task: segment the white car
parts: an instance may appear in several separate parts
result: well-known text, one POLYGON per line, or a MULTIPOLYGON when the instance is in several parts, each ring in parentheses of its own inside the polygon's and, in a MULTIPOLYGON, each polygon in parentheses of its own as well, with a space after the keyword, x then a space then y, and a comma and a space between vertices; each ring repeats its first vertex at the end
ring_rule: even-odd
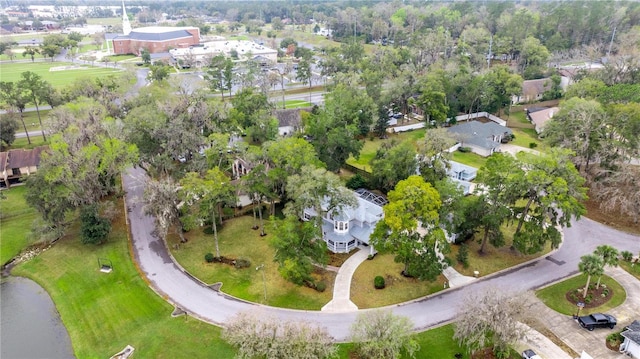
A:
POLYGON ((538 355, 533 351, 534 350, 528 349, 522 352, 522 358, 525 359, 543 359, 538 355))

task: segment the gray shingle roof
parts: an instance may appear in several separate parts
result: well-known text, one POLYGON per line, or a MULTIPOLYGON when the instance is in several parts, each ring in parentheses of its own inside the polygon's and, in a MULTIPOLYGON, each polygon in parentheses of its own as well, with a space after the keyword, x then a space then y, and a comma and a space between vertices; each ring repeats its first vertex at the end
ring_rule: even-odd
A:
POLYGON ((275 111, 275 117, 278 119, 279 127, 283 127, 290 126, 296 128, 301 127, 301 115, 299 109, 283 109, 275 111))
POLYGON ((491 139, 495 136, 502 136, 505 134, 512 134, 511 130, 505 126, 501 126, 493 122, 484 123, 477 121, 471 121, 466 123, 450 127, 448 131, 453 134, 458 134, 464 136, 464 143, 472 144, 485 149, 490 149, 498 147, 500 143, 491 139))
POLYGON ((640 321, 636 320, 635 320, 628 326, 627 327, 628 329, 634 331, 640 332, 640 321))
POLYGON ((640 344, 640 331, 636 331, 628 330, 621 333, 622 336, 637 344, 640 344))

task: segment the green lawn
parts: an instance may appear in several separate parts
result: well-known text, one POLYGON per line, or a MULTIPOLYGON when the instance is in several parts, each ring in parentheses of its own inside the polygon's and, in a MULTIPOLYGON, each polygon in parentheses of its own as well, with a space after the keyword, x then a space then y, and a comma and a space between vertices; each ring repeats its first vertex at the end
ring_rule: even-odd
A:
POLYGON ((362 263, 357 269, 352 279, 351 288, 351 299, 360 309, 380 307, 407 301, 418 298, 443 290, 443 285, 446 278, 440 275, 437 280, 433 282, 419 280, 402 276, 403 264, 394 262, 394 256, 390 254, 379 254, 372 260, 368 260, 362 263), (373 284, 374 278, 379 275, 385 278, 386 288, 379 290, 375 289, 373 284))
POLYGON ((451 245, 451 252, 448 256, 454 261, 454 268, 459 272, 468 276, 473 276, 475 271, 479 272, 480 276, 484 276, 520 264, 547 254, 551 250, 550 245, 546 245, 544 250, 541 253, 529 255, 524 255, 519 253, 514 249, 510 248, 513 240, 513 236, 517 224, 511 225, 502 224, 501 228, 505 239, 505 245, 499 248, 495 248, 489 242, 485 248, 485 254, 482 255, 478 253, 480 246, 481 233, 476 233, 475 238, 466 242, 468 246, 469 254, 468 259, 469 265, 466 269, 455 259, 460 247, 459 245, 451 245))
POLYGON ((531 129, 526 128, 522 129, 514 128, 512 130, 515 136, 514 140, 510 142, 511 144, 527 148, 530 148, 530 143, 535 143, 538 145, 533 149, 540 151, 546 151, 546 145, 539 139, 537 134, 535 130, 531 128, 531 129))
POLYGON ((40 146, 48 144, 48 142, 45 142, 41 134, 36 136, 32 136, 30 137, 31 141, 30 145, 26 137, 24 138, 16 138, 12 145, 9 149, 20 149, 18 148, 31 149, 40 146))
POLYGON ((488 157, 483 157, 479 155, 472 152, 462 152, 457 150, 452 153, 452 159, 457 162, 470 166, 477 168, 484 167, 487 161, 488 157))
POLYGON ((265 263, 264 271, 267 290, 267 304, 274 306, 298 309, 307 309, 318 310, 331 300, 335 273, 325 271, 317 276, 319 280, 321 275, 327 286, 323 294, 309 288, 297 286, 283 279, 278 272, 278 265, 273 261, 274 255, 274 250, 269 244, 270 236, 260 237, 259 232, 251 229, 253 222, 252 216, 244 216, 225 221, 223 227, 219 229, 219 246, 221 255, 230 258, 244 258, 250 260, 252 265, 248 268, 238 269, 227 264, 213 263, 205 263, 204 256, 207 252, 215 253, 213 235, 205 235, 200 228, 186 234, 189 241, 180 245, 177 250, 173 247, 179 242, 177 238, 170 237, 169 241, 172 252, 177 261, 188 271, 196 277, 209 284, 219 282, 223 283, 222 291, 237 297, 255 302, 264 303, 264 285, 261 271, 256 271, 255 267, 265 263))
MULTIPOLYGON (((121 216, 114 224, 114 228, 107 243, 100 246, 82 245, 77 237, 77 229, 62 239, 53 247, 30 261, 20 265, 13 270, 13 274, 31 278, 43 286, 52 297, 63 321, 69 332, 76 358, 103 358, 111 356, 128 344, 136 348, 136 358, 180 358, 189 357, 232 358, 235 350, 220 339, 221 329, 188 317, 171 318, 173 308, 149 288, 136 270, 131 259, 124 220, 121 216), (97 258, 109 258, 113 263, 114 271, 108 275, 98 270, 97 258)), ((123 208, 121 200, 115 208, 123 208)))
MULTIPOLYGON (((562 314, 569 315, 575 314, 577 309, 576 305, 566 300, 565 296, 568 291, 577 289, 585 286, 587 280, 587 276, 581 274, 537 291, 536 296, 546 304, 550 308, 562 314)), ((623 287, 613 279, 603 274, 601 283, 605 284, 609 288, 613 291, 614 295, 608 302, 598 307, 581 310, 581 314, 585 315, 598 312, 605 312, 622 304, 626 298, 626 293, 623 287)), ((598 278, 594 277, 591 283, 595 284, 598 278)))
POLYGON ((18 254, 25 248, 33 243, 33 239, 29 237, 29 230, 37 215, 36 211, 32 208, 28 206, 24 198, 26 186, 15 186, 1 192, 7 199, 0 199, 0 265, 4 264, 18 254))
POLYGON ((122 25, 122 19, 119 17, 112 17, 108 18, 86 18, 87 24, 92 25, 112 25, 110 26, 118 25, 122 25))
POLYGON ((2 73, 2 81, 15 82, 20 81, 22 72, 29 71, 36 73, 56 88, 61 88, 75 81, 80 77, 99 77, 106 76, 120 72, 120 70, 111 68, 94 67, 86 65, 82 65, 65 62, 38 62, 32 63, 4 63, 0 64, 0 73, 2 73), (51 68, 59 68, 65 66, 78 66, 79 69, 68 70, 50 71, 51 68))
POLYGON ((395 140, 399 142, 406 141, 410 141, 417 146, 417 142, 424 137, 426 130, 424 129, 420 129, 418 130, 408 131, 395 134, 389 134, 387 139, 381 139, 375 136, 373 139, 367 138, 364 143, 363 147, 360 152, 360 155, 358 159, 352 156, 347 159, 347 163, 355 167, 371 172, 370 162, 375 156, 378 149, 385 142, 395 140))
MULTIPOLYGON (((32 131, 41 129, 39 124, 38 115, 36 111, 28 111, 23 113, 23 118, 27 128, 27 131, 32 131)), ((47 117, 50 110, 40 110, 40 115, 43 122, 44 123, 47 117)), ((15 132, 24 132, 24 129, 20 120, 19 117, 15 117, 18 119, 19 127, 15 132)), ((5 114, 0 114, 0 118, 7 115, 5 114)))
POLYGON ((622 260, 622 261, 619 262, 620 267, 621 267, 628 272, 634 276, 639 280, 640 280, 640 263, 636 263, 634 264, 622 260))

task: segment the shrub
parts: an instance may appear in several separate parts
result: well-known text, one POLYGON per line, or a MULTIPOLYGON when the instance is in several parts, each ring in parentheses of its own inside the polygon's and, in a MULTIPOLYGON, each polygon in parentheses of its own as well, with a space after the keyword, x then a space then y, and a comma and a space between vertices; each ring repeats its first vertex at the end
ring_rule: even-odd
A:
POLYGON ((589 294, 585 297, 584 302, 587 304, 591 303, 593 300, 593 295, 591 294, 589 294))
POLYGON ((315 290, 319 292, 324 292, 326 289, 326 283, 323 281, 321 281, 315 284, 315 290))
POLYGON ((370 260, 374 259, 377 254, 377 251, 376 253, 370 254, 368 255, 367 259, 370 260))
POLYGON ((537 147, 538 145, 538 144, 534 142, 530 142, 529 144, 529 148, 533 149, 537 147))
POLYGON ((377 289, 384 289, 386 285, 385 286, 385 281, 383 277, 381 276, 376 276, 374 279, 374 287, 377 289))
POLYGON ((632 252, 628 251, 622 251, 621 253, 623 260, 628 261, 626 262, 631 262, 633 257, 633 256, 632 252))
POLYGON ((213 254, 211 253, 206 253, 204 257, 204 258, 207 263, 211 263, 214 262, 215 258, 213 254))
POLYGON ((471 152, 471 148, 469 147, 462 147, 462 146, 458 148, 458 151, 465 153, 471 152))
POLYGON ((251 266, 251 262, 248 259, 240 258, 235 261, 235 267, 238 269, 247 268, 251 266))
POLYGON ((368 188, 368 186, 367 179, 362 176, 361 174, 357 173, 349 179, 346 183, 346 187, 351 189, 368 188))
POLYGON ((460 247, 459 251, 456 257, 457 261, 462 264, 464 268, 468 268, 469 265, 468 260, 468 254, 469 256, 468 248, 467 244, 463 243, 460 247))
POLYGON ((618 333, 613 333, 608 335, 606 339, 611 345, 613 345, 621 343, 624 339, 620 332, 616 332, 618 333))

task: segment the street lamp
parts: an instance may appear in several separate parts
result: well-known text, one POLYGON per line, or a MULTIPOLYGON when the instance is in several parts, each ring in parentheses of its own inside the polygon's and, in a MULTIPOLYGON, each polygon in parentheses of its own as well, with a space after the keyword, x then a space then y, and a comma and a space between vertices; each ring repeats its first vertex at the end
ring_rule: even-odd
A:
POLYGON ((264 266, 266 265, 262 264, 261 265, 256 267, 256 271, 259 271, 261 268, 262 270, 263 288, 264 290, 264 301, 266 305, 267 297, 267 292, 265 275, 264 266))

